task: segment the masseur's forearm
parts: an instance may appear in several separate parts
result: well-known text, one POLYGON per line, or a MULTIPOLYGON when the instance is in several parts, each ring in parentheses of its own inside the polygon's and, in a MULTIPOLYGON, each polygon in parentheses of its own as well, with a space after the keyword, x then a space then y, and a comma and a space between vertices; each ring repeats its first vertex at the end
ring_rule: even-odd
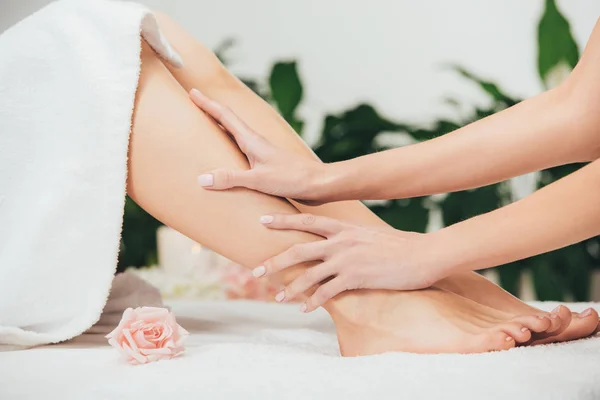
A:
POLYGON ((329 165, 329 171, 317 186, 328 200, 403 198, 472 188, 500 181, 529 172, 567 163, 595 160, 600 154, 599 128, 600 120, 600 24, 596 24, 580 61, 567 81, 557 88, 525 101, 508 109, 439 138, 414 145, 329 165))
POLYGON ((493 267, 560 248, 600 234, 600 159, 554 183, 519 201, 497 210, 456 224, 429 235, 429 240, 425 241, 431 250, 432 258, 423 266, 433 268, 436 263, 440 263, 449 273, 493 267))
POLYGON ((326 185, 330 200, 357 199, 380 199, 405 198, 468 189, 497 182, 532 171, 573 162, 585 161, 590 158, 590 136, 582 123, 581 111, 569 87, 566 85, 525 101, 515 106, 441 137, 413 145, 370 155, 330 165, 326 185))

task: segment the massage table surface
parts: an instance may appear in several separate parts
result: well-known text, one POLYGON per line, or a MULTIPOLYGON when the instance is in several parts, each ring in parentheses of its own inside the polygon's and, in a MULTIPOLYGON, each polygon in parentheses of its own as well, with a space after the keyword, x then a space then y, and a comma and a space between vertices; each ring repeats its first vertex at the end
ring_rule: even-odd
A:
MULTIPOLYGON (((391 353, 365 357, 340 358, 332 323, 322 310, 306 315, 298 312, 298 305, 285 305, 246 301, 174 301, 169 303, 181 324, 190 332, 184 355, 176 359, 135 366, 125 363, 100 334, 85 334, 65 343, 31 349, 0 352, 0 399, 172 399, 361 399, 600 399, 600 338, 585 339, 568 343, 515 349, 509 351, 472 355, 445 354, 423 355, 404 353, 391 353)), ((575 310, 582 310, 587 304, 570 305, 575 310)), ((551 310, 555 304, 545 303, 538 306, 551 310)))

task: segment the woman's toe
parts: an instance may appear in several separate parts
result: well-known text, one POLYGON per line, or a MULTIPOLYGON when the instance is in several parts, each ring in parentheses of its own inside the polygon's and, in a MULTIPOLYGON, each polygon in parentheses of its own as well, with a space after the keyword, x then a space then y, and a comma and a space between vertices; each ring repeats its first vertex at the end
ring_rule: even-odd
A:
POLYGON ((551 325, 551 321, 549 317, 545 315, 522 315, 522 316, 513 317, 512 321, 522 324, 525 327, 529 329, 532 333, 536 333, 547 332, 551 325))
POLYGON ((572 313, 572 318, 571 322, 565 331, 558 335, 556 339, 559 341, 566 341, 578 339, 590 336, 595 332, 598 326, 598 314, 596 310, 592 309, 588 309, 582 313, 572 313))
POLYGON ((548 315, 551 321, 551 324, 549 328, 546 332, 546 334, 556 335, 561 333, 566 330, 569 325, 571 321, 572 315, 571 311, 566 307, 561 305, 556 308, 548 315))
POLYGON ((583 338, 592 335, 598 327, 598 315, 597 310, 592 309, 587 310, 587 312, 581 313, 573 313, 568 327, 558 334, 551 335, 532 341, 533 345, 544 344, 555 342, 561 342, 583 338))
POLYGON ((502 331, 494 331, 490 330, 490 331, 477 335, 476 335, 472 347, 471 345, 470 353, 495 351, 506 350, 516 347, 516 341, 509 335, 502 331))
POLYGON ((518 343, 525 343, 531 339, 531 331, 527 327, 522 324, 518 322, 503 322, 497 326, 494 330, 502 331, 512 338, 518 343))

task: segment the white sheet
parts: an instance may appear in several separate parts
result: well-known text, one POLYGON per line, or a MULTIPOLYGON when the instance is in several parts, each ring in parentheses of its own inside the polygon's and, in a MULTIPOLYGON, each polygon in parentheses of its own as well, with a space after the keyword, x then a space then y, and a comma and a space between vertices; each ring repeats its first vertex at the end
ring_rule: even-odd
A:
MULTIPOLYGON (((119 360, 116 350, 109 347, 101 335, 86 334, 66 343, 27 350, 0 353, 0 399, 166 399, 346 399, 600 399, 600 338, 585 339, 565 344, 513 349, 509 351, 476 355, 422 355, 399 353, 357 358, 343 358, 339 356, 332 325, 326 314, 319 312, 309 315, 301 314, 294 305, 241 302, 171 302, 180 323, 191 332, 186 353, 182 358, 133 367, 119 360)), ((575 310, 583 310, 588 304, 570 305, 575 310)), ((551 310, 556 304, 537 305, 551 310)))

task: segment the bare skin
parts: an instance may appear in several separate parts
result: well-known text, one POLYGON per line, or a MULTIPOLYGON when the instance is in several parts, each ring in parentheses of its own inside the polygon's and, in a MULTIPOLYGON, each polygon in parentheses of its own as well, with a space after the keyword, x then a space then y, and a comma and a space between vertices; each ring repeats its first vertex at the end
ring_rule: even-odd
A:
MULTIPOLYGON (((260 216, 270 212, 299 213, 296 208, 286 200, 244 189, 226 192, 208 192, 195 185, 196 175, 220 167, 248 169, 247 160, 237 147, 215 123, 196 108, 188 97, 181 74, 194 69, 188 53, 181 50, 182 41, 165 28, 167 35, 183 57, 188 66, 173 75, 144 42, 142 53, 142 68, 136 101, 130 145, 128 184, 128 192, 135 201, 161 221, 240 264, 251 266, 297 243, 319 240, 316 236, 299 232, 278 232, 266 229, 258 222, 260 216)), ((545 332, 551 319, 528 315, 519 316, 498 311, 442 289, 428 289, 416 292, 356 291, 338 296, 324 305, 336 325, 342 354, 351 356, 393 351, 469 353, 508 349, 530 340, 532 332, 545 332)), ((336 206, 329 206, 333 214, 342 216, 348 211, 358 211, 367 219, 376 219, 357 203, 350 203, 347 210, 341 210, 336 206)), ((285 284, 312 264, 302 264, 280 276, 285 284)), ((207 88, 220 93, 230 90, 217 78, 207 80, 207 88)), ((287 139, 279 138, 284 144, 287 139)))
MULTIPOLYGON (((288 125, 272 108, 236 79, 220 64, 212 52, 192 37, 166 15, 158 14, 160 26, 185 60, 186 68, 180 70, 170 69, 180 84, 187 90, 197 87, 214 99, 228 106, 254 127, 265 133, 268 140, 275 144, 306 158, 318 161, 318 159, 288 125)), ((488 285, 487 281, 475 273, 454 276, 446 279, 444 284, 449 287, 448 283, 453 283, 454 288, 461 287, 460 295, 510 314, 514 318, 520 315, 552 315, 540 310, 533 309, 512 296, 495 285, 486 288, 487 296, 480 296, 479 285, 488 285)), ((333 204, 325 204, 318 207, 312 207, 292 202, 301 211, 346 220, 366 225, 388 227, 385 223, 378 218, 359 202, 346 201, 333 204)), ((548 341, 551 335, 560 335, 559 340, 570 340, 588 335, 595 325, 594 316, 587 318, 583 324, 578 320, 570 326, 571 317, 567 309, 563 307, 555 314, 557 318, 549 318, 550 324, 545 330, 539 326, 532 327, 533 339, 548 341)))
MULTIPOLYGON (((597 139, 599 122, 597 111, 600 90, 589 90, 589 84, 600 86, 596 67, 600 59, 600 28, 596 28, 581 61, 569 81, 561 87, 530 100, 499 114, 432 141, 337 164, 324 173, 315 157, 298 145, 282 143, 280 132, 286 129, 285 123, 275 117, 267 117, 266 106, 258 100, 253 101, 241 88, 234 93, 218 93, 202 88, 202 92, 230 109, 230 114, 237 114, 271 143, 284 150, 281 164, 269 166, 260 162, 249 172, 218 169, 211 171, 215 182, 206 189, 218 190, 241 186, 316 202, 354 198, 377 198, 406 197, 475 187, 538 169, 571 162, 595 160, 600 154, 600 143, 597 139), (360 175, 365 170, 378 170, 377 177, 360 175), (486 133, 486 142, 480 141, 481 131, 486 133), (495 168, 476 168, 480 164, 491 165, 495 168), (467 152, 474 157, 459 157, 467 152), (286 177, 279 173, 285 167, 286 177), (525 118, 540 114, 541 118, 525 118)), ((503 226, 509 215, 527 215, 529 219, 540 219, 540 213, 549 208, 540 206, 540 200, 551 207, 561 207, 561 193, 570 193, 592 180, 598 167, 592 165, 574 178, 559 184, 560 189, 546 189, 536 196, 502 211, 460 224, 449 229, 464 231, 470 239, 486 242, 486 246, 469 246, 471 250, 485 248, 488 253, 471 255, 472 259, 461 262, 465 269, 492 267, 522 257, 553 249, 593 235, 598 222, 584 217, 596 203, 594 196, 582 196, 582 207, 574 207, 583 223, 577 225, 577 232, 570 228, 560 229, 555 226, 572 225, 569 216, 550 212, 555 218, 548 220, 554 229, 528 230, 509 227, 501 234, 493 231, 494 238, 480 238, 481 226, 503 226), (529 232, 531 240, 516 240, 510 231, 529 232), (508 241, 507 249, 500 257, 490 258, 485 254, 498 253, 503 241, 508 241)), ((488 282, 474 274, 457 273, 443 280, 443 286, 480 302, 512 312, 530 312, 534 310, 497 287, 490 288, 488 282), (481 286, 494 294, 482 296, 481 286)), ((597 312, 589 309, 583 316, 574 312, 572 324, 564 330, 571 317, 565 309, 559 311, 563 317, 557 329, 535 337, 536 343, 579 338, 593 333, 598 325, 597 312)), ((317 215, 331 216, 363 225, 378 225, 372 218, 357 217, 358 213, 327 209, 327 205, 316 208, 296 204, 299 210, 317 215)), ((509 219, 519 226, 523 219, 519 217, 509 219)), ((194 84, 189 80, 183 85, 190 89, 194 84)), ((447 241, 449 235, 445 235, 438 243, 447 241)), ((313 274, 313 282, 321 275, 313 274)))

